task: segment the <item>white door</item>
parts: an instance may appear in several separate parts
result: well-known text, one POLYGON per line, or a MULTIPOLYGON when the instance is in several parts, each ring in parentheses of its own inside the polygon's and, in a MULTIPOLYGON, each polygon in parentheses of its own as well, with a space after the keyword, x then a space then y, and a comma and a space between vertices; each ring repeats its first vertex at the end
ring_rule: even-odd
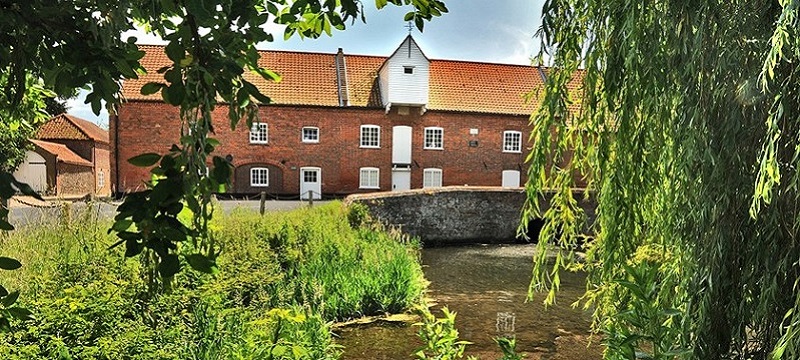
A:
POLYGON ((392 164, 402 164, 407 165, 411 164, 412 136, 412 128, 409 126, 393 126, 393 133, 392 156, 392 164))
POLYGON ((40 193, 47 191, 47 182, 46 161, 42 156, 35 152, 30 150, 26 152, 26 158, 24 161, 13 174, 16 180, 29 185, 34 190, 40 193))
POLYGON ((502 172, 502 187, 520 187, 520 172, 516 170, 506 170, 502 172))
POLYGON ((300 170, 300 199, 304 200, 309 199, 309 192, 311 192, 312 199, 321 199, 321 169, 317 167, 302 167, 300 170))
POLYGON ((392 169, 392 191, 401 191, 410 189, 411 181, 411 173, 410 169, 392 169))

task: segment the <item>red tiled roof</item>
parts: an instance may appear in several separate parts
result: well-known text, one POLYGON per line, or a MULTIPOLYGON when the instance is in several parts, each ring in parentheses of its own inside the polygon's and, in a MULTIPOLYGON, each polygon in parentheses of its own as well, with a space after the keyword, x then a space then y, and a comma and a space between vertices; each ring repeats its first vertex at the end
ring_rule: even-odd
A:
POLYGON ((376 80, 380 66, 385 62, 387 58, 374 56, 345 55, 349 101, 350 106, 373 107, 382 107, 381 100, 380 91, 376 80))
POLYGON ((40 140, 35 140, 31 139, 30 141, 40 149, 55 156, 58 162, 73 164, 75 165, 92 167, 93 166, 91 162, 81 157, 68 148, 64 145, 40 140))
POLYGON ((542 87, 543 83, 541 74, 538 68, 530 66, 509 65, 471 62, 440 60, 430 60, 430 84, 428 108, 432 110, 442 110, 507 114, 530 114, 538 104, 526 104, 524 97, 526 93, 542 87))
POLYGON ((103 143, 109 143, 108 131, 102 129, 94 123, 66 114, 62 114, 54 117, 49 120, 39 128, 36 138, 45 140, 50 139, 75 140, 91 140, 103 143))
MULTIPOLYGON (((539 104, 538 97, 527 104, 523 95, 543 87, 543 74, 539 67, 528 66, 444 60, 430 60, 429 109, 436 110, 525 115, 531 114, 539 104)), ((246 78, 252 82, 277 104, 294 105, 339 106, 335 61, 335 54, 280 51, 261 51, 261 65, 281 75, 283 80, 279 83, 267 82, 255 74, 245 74, 246 78)), ((381 107, 380 91, 377 82, 377 72, 388 57, 345 55, 349 105, 360 107, 381 107)), ((161 100, 160 94, 145 96, 140 93, 141 87, 148 82, 163 82, 163 77, 155 71, 172 63, 164 53, 164 46, 139 46, 146 54, 140 63, 149 71, 139 79, 126 81, 123 85, 123 96, 129 100, 161 100)))

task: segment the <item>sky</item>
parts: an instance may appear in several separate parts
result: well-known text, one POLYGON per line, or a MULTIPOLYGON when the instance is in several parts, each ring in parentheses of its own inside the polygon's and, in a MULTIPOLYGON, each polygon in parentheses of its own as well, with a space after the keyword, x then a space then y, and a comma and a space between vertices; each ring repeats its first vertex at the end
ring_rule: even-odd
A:
MULTIPOLYGON (((444 0, 450 12, 426 23, 422 34, 414 27, 412 34, 424 53, 431 59, 446 59, 528 65, 538 52, 539 42, 535 34, 541 23, 541 11, 543 0, 444 0)), ((318 39, 301 39, 296 36, 284 42, 282 27, 270 26, 275 35, 275 42, 259 44, 259 50, 287 50, 334 53, 340 48, 347 54, 390 56, 409 32, 402 18, 409 8, 389 5, 380 11, 376 10, 372 0, 363 0, 366 16, 366 23, 348 24, 346 31, 334 31, 332 38, 325 35, 318 39)), ((85 91, 79 97, 68 102, 70 114, 96 123, 107 128, 108 116, 104 109, 100 116, 94 115, 89 105, 84 103, 85 91)), ((125 35, 136 36, 140 44, 160 44, 159 39, 139 31, 134 31, 125 35)))

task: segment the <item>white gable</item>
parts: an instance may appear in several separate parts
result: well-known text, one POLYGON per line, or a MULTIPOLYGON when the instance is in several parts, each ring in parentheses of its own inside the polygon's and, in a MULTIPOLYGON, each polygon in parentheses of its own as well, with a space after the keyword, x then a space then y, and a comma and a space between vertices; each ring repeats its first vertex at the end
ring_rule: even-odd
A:
POLYGON ((382 66, 379 73, 379 78, 383 105, 387 107, 395 105, 405 105, 426 106, 428 102, 429 84, 429 61, 420 49, 412 37, 408 36, 393 54, 382 66))

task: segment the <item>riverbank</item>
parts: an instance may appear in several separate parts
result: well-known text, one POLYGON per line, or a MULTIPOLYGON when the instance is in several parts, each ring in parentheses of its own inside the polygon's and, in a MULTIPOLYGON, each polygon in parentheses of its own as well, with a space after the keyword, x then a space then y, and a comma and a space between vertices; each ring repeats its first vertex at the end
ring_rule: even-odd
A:
POLYGON ((24 264, 20 270, 0 272, 0 285, 21 292, 19 304, 34 311, 37 319, 24 323, 12 323, 12 331, 0 336, 0 359, 105 358, 154 359, 204 359, 263 358, 267 352, 300 354, 299 358, 335 359, 339 352, 330 339, 329 323, 367 315, 398 312, 417 302, 423 287, 422 274, 418 261, 418 245, 397 233, 388 233, 359 222, 338 203, 261 216, 249 210, 235 210, 229 215, 220 214, 210 225, 222 251, 218 259, 220 271, 215 275, 205 275, 183 270, 170 293, 152 296, 146 292, 146 271, 140 258, 125 259, 121 248, 107 249, 117 239, 105 232, 111 224, 93 209, 41 226, 20 227, 0 243, 0 254, 18 259, 24 264))
MULTIPOLYGON (((561 274, 562 285, 557 304, 545 310, 540 297, 526 303, 527 292, 531 277, 532 258, 535 252, 535 245, 480 245, 434 248, 424 248, 421 258, 426 279, 430 282, 426 296, 436 303, 431 310, 434 315, 441 316, 439 309, 444 306, 457 313, 455 324, 462 340, 470 341, 465 354, 491 360, 500 358, 502 354, 492 339, 496 337, 516 337, 518 351, 530 359, 584 360, 601 359, 602 351, 597 338, 590 347, 590 313, 571 306, 585 291, 585 275, 578 273, 561 274)), ((407 323, 380 322, 369 325, 358 325, 336 330, 338 343, 344 346, 343 360, 396 360, 405 359, 423 344, 417 337, 418 328, 407 323)))

